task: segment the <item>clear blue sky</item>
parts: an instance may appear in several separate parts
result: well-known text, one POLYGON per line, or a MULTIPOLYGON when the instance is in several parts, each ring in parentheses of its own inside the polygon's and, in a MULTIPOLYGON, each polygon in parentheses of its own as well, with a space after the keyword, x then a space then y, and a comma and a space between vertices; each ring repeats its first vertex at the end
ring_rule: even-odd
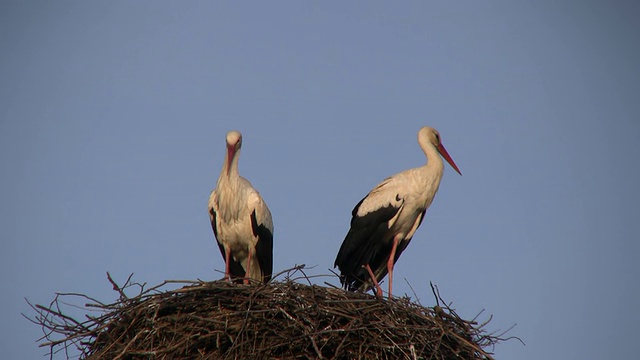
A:
POLYGON ((223 164, 225 131, 238 128, 245 135, 239 170, 259 189, 272 210, 275 226, 274 269, 278 271, 302 263, 315 267, 310 274, 328 274, 348 227, 351 209, 372 187, 388 175, 425 163, 415 135, 422 125, 435 126, 464 176, 447 167, 439 192, 423 224, 396 267, 396 293, 410 293, 409 282, 424 305, 433 305, 430 280, 465 318, 482 310, 495 316, 489 328, 504 329, 517 322, 511 334, 523 338, 526 347, 513 340, 495 348, 497 359, 577 359, 632 358, 636 355, 637 303, 640 293, 639 149, 640 137, 640 7, 634 2, 533 1, 379 2, 161 2, 3 1, 0 5, 0 200, 2 359, 35 359, 47 352, 35 346, 41 330, 21 317, 20 312, 30 313, 24 299, 47 304, 56 292, 80 292, 108 302, 117 298, 104 276, 107 270, 120 282, 133 272, 135 280, 155 284, 165 279, 218 279, 224 266, 209 224, 205 203, 223 164))

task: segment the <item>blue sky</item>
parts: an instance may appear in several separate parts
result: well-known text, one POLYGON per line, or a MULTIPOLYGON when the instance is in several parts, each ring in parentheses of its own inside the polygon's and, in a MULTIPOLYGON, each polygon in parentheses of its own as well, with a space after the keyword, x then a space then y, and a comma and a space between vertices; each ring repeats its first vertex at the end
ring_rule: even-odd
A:
POLYGON ((167 279, 217 279, 224 268, 206 213, 207 199, 222 166, 225 132, 236 128, 245 135, 239 171, 259 189, 272 211, 275 226, 274 269, 278 271, 303 263, 313 267, 310 274, 328 274, 348 227, 352 207, 385 176, 425 163, 415 135, 423 124, 437 128, 463 176, 446 167, 440 190, 423 224, 396 266, 394 290, 398 294, 415 292, 424 305, 434 305, 428 281, 433 281, 461 315, 470 318, 483 309, 494 316, 490 329, 505 329, 517 322, 511 334, 525 340, 526 346, 511 340, 494 349, 497 359, 575 358, 633 358, 638 313, 640 244, 638 145, 640 141, 640 7, 633 2, 530 1, 390 2, 140 2, 4 1, 0 4, 0 184, 1 275, 2 279, 0 344, 6 358, 31 360, 47 353, 35 345, 41 331, 19 315, 30 311, 23 298, 45 305, 56 292, 80 292, 108 302, 117 299, 105 277, 106 270, 121 282, 132 272, 135 280, 155 284, 167 279))

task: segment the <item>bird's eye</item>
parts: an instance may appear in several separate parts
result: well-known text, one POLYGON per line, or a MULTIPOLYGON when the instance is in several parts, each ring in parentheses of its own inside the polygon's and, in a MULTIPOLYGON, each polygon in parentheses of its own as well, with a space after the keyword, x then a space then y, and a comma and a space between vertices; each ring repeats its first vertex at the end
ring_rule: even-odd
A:
POLYGON ((440 137, 438 133, 436 133, 435 136, 438 143, 440 143, 440 137))

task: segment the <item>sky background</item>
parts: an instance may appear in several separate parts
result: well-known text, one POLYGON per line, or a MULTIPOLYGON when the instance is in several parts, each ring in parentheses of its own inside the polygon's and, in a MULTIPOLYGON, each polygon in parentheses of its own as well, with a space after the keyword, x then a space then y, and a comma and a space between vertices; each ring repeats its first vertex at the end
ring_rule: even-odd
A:
MULTIPOLYGON (((42 331, 19 314, 34 315, 24 300, 47 305, 57 292, 80 292, 109 303, 117 298, 105 276, 107 270, 120 283, 132 272, 135 280, 154 285, 166 279, 219 279, 224 265, 211 230, 206 207, 223 162, 225 132, 236 128, 245 135, 239 169, 263 195, 275 219, 274 271, 306 263, 311 275, 328 274, 347 229, 353 206, 384 177, 426 162, 415 136, 423 125, 435 126, 464 176, 446 166, 441 188, 423 223, 396 266, 395 294, 415 293, 424 305, 435 305, 428 281, 434 282, 462 316, 494 315, 489 330, 503 330, 518 324, 508 335, 519 336, 527 345, 512 340, 495 347, 496 359, 574 359, 635 358, 640 293, 639 148, 640 132, 640 5, 632 1, 539 1, 288 2, 4 1, 0 5, 0 194, 1 358, 38 359, 49 351, 35 344, 42 331)), ((338 284, 337 277, 318 280, 338 284)))

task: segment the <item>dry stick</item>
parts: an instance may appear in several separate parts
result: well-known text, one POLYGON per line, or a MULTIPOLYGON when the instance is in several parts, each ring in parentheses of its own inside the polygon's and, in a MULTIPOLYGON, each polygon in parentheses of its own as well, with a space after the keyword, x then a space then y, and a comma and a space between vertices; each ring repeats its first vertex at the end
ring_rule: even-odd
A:
POLYGON ((316 352, 317 356, 318 354, 318 359, 324 359, 320 350, 319 349, 313 336, 309 335, 309 337, 311 341, 313 347, 316 352))
MULTIPOLYGON (((112 278, 108 271, 106 272, 108 280, 112 285, 113 286, 113 290, 118 292, 121 300, 125 300, 128 299, 128 298, 124 292, 122 290, 116 283, 112 278)), ((128 278, 130 279, 133 274, 128 278)))
POLYGON ((337 347, 332 358, 332 359, 336 359, 336 358, 340 352, 340 351, 342 347, 346 341, 349 335, 349 333, 347 332, 340 343, 337 347))
POLYGON ((140 331, 142 332, 138 332, 134 337, 114 359, 115 360, 120 359, 127 355, 127 351, 133 343, 137 340, 138 336, 139 336, 144 333, 146 334, 149 331, 140 331))
POLYGON ((420 299, 419 298, 414 289, 407 279, 405 277, 404 279, 406 283, 409 287, 411 290, 417 304, 421 305, 420 299))
POLYGON ((49 308, 47 308, 41 305, 36 305, 35 307, 40 310, 47 313, 54 315, 63 319, 63 320, 71 322, 80 327, 84 327, 83 325, 74 319, 68 316, 63 314, 59 308, 56 312, 56 310, 53 310, 49 308))

